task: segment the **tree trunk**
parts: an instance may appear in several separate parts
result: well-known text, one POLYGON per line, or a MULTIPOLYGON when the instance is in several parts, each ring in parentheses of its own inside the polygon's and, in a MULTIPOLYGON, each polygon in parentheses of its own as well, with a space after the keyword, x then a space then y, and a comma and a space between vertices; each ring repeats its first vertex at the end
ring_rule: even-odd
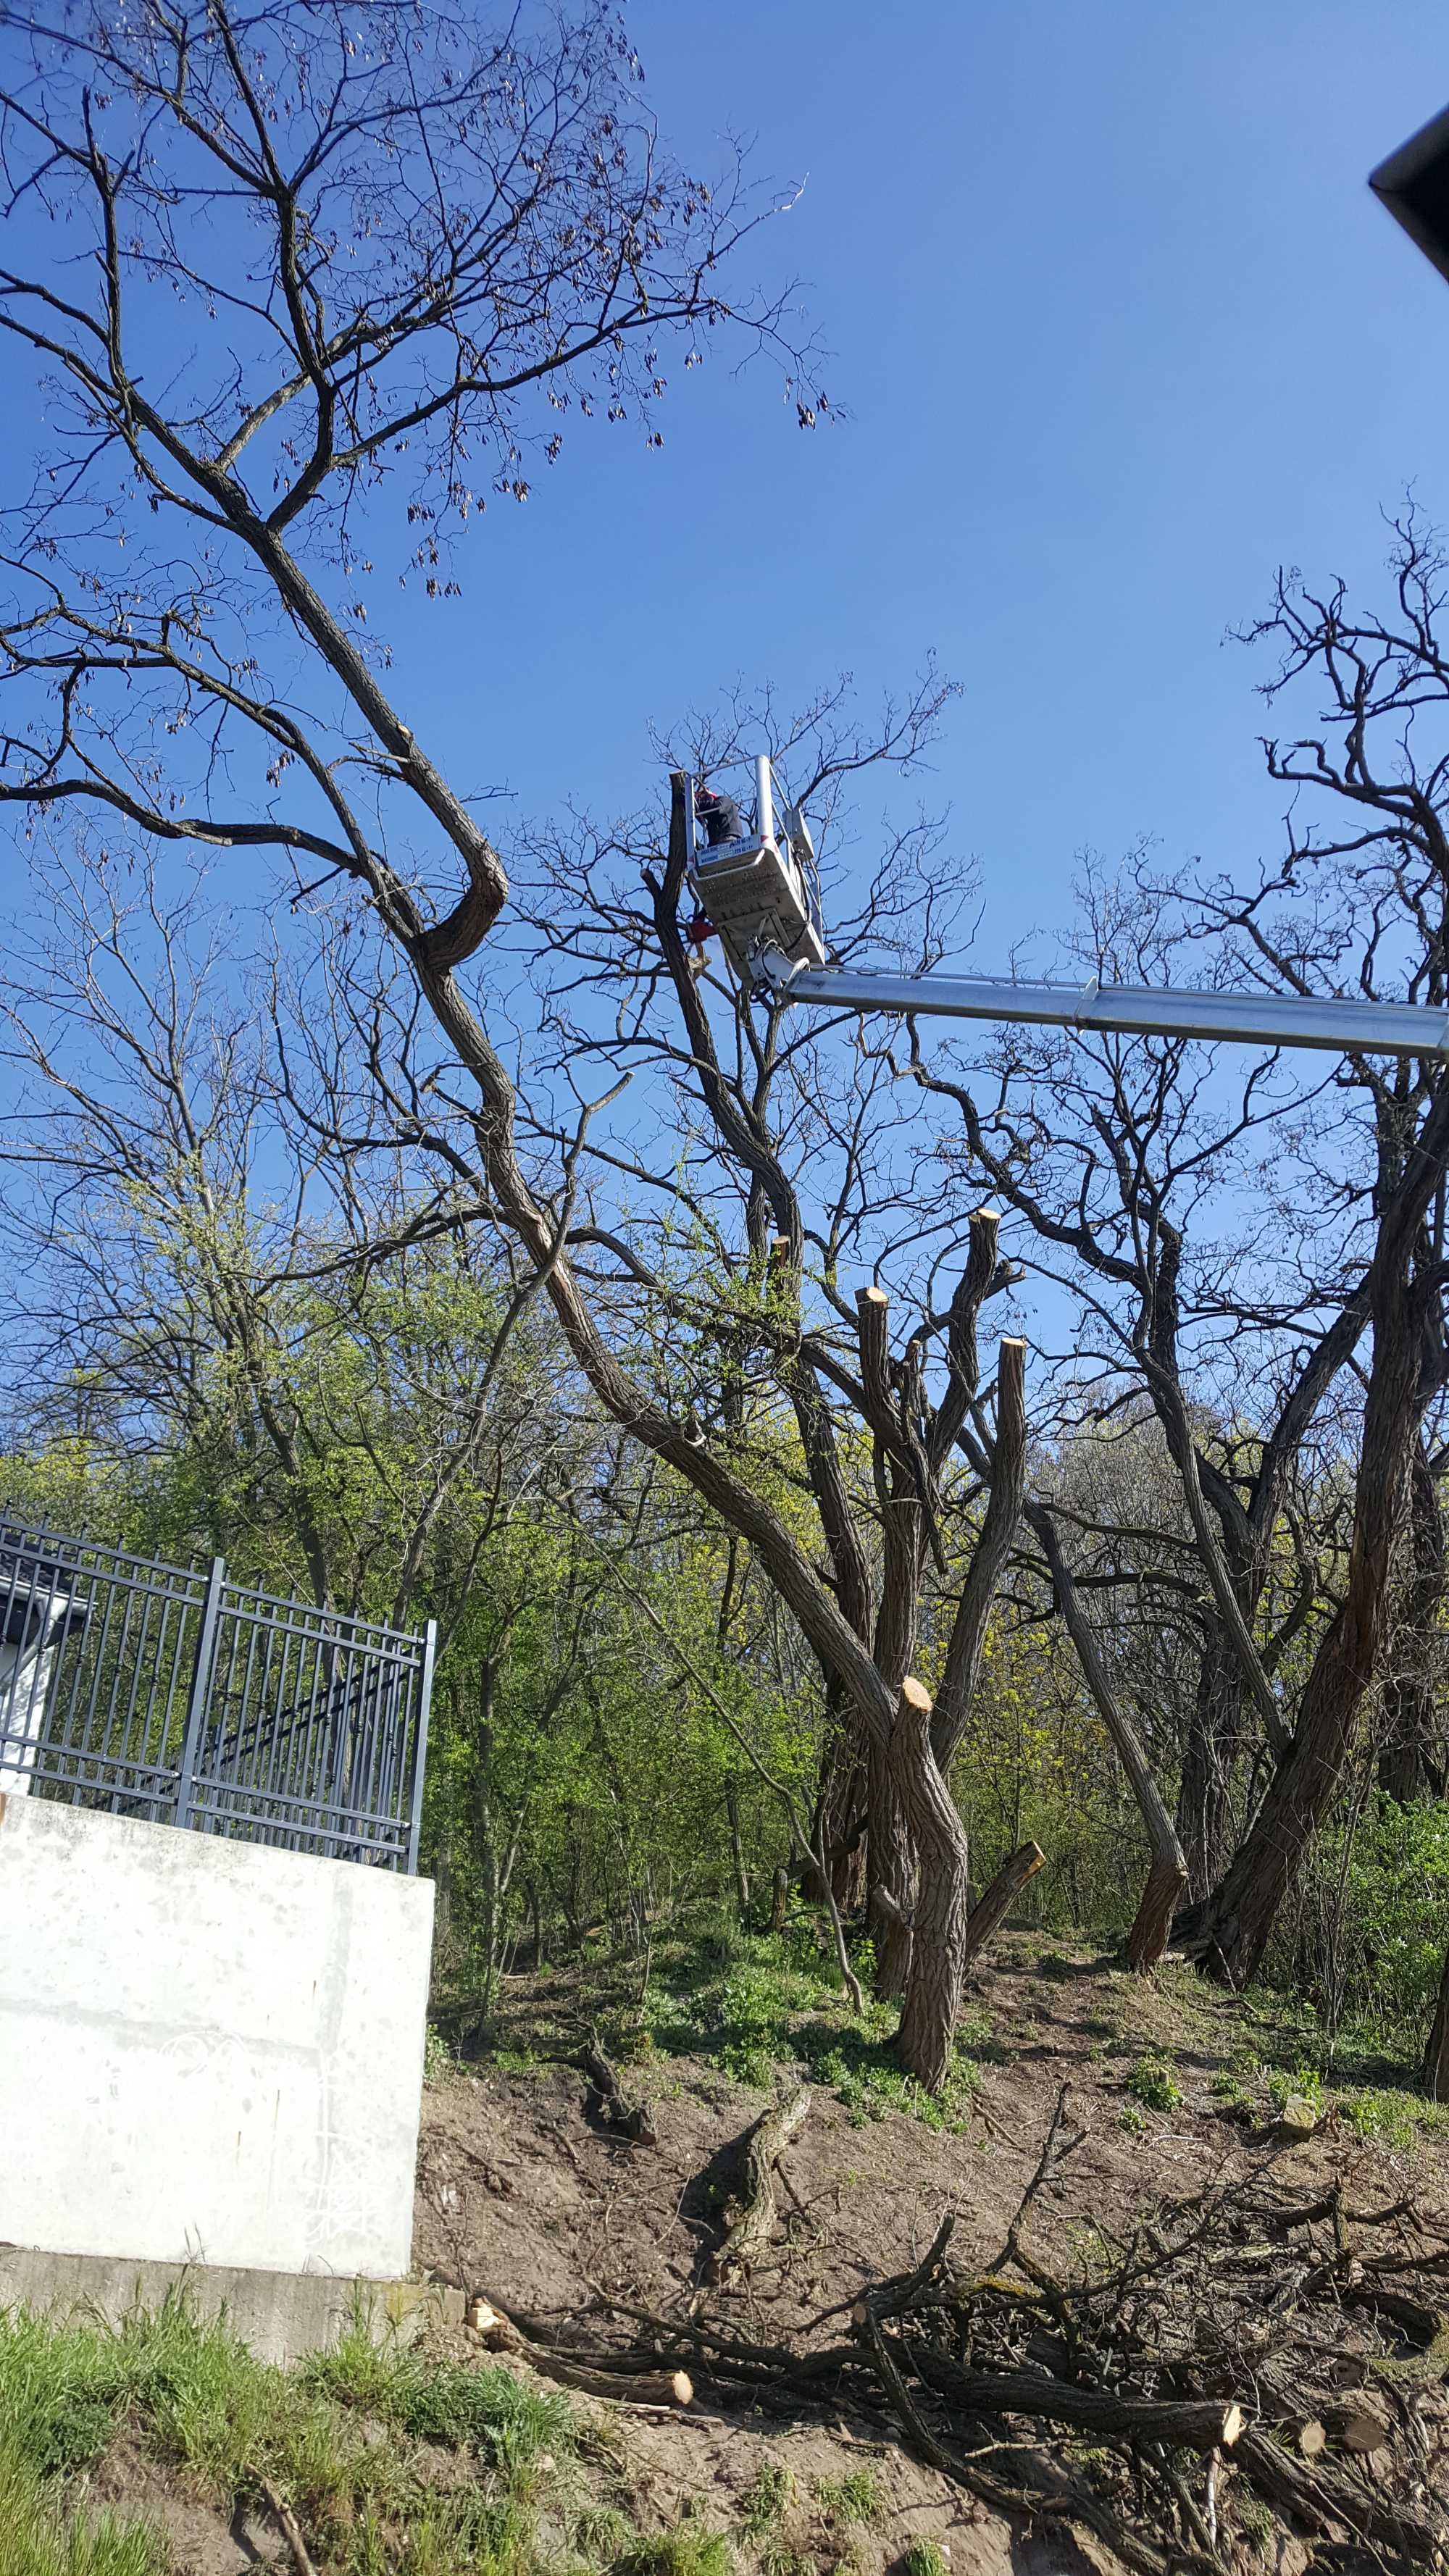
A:
POLYGON ((968 1917, 962 1942, 961 1967, 963 1976, 997 1931, 1021 1891, 1045 1864, 1045 1856, 1038 1845, 1029 1841, 1008 1858, 975 1905, 971 1906, 971 1889, 966 1889, 968 1917))
POLYGON ((1145 1826, 1152 1854, 1152 1867, 1129 1938, 1128 1957, 1133 1970, 1145 1973, 1155 1966, 1165 1950, 1174 1911, 1188 1876, 1183 1850, 1140 1739, 1112 1685, 1048 1509, 1040 1505, 1027 1506, 1028 1523, 1043 1545, 1056 1597, 1094 1702, 1125 1770, 1145 1826))
POLYGON ((1238 1655, 1217 1620, 1213 1618, 1199 1668, 1196 1695, 1185 1743, 1175 1825, 1182 1846, 1190 1899, 1202 1901, 1218 1883, 1230 1859, 1233 1831, 1231 1779, 1242 1727, 1243 1685, 1238 1655))
POLYGON ((869 1926, 876 1953, 875 1992, 883 2000, 898 2000, 906 1991, 912 1952, 912 1920, 916 1873, 913 1844, 918 1848, 914 1813, 906 1804, 897 1766, 894 1733, 890 1749, 871 1745, 868 1850, 870 1897, 869 1926))
POLYGON ((1449 2103, 1449 1949, 1446 1950, 1436 2008, 1426 2049, 1422 2073, 1422 2088, 1430 2102, 1449 2103))
POLYGON ((750 1904, 751 1890, 742 1837, 738 1791, 732 1781, 727 1788, 725 1800, 729 1830, 738 1912, 742 1924, 746 1919, 750 1904))
POLYGON ((1188 1882, 1186 1869, 1175 1859, 1167 1858, 1153 1862, 1128 1939, 1127 1956, 1129 1967, 1137 1973, 1147 1973, 1160 1961, 1167 1947, 1176 1908, 1188 1882))
POLYGON ((1302 1699, 1297 1729, 1241 1850, 1208 1908, 1198 1941, 1208 1965, 1240 1988, 1259 1970, 1278 1913, 1337 1789, 1358 1713, 1382 1647, 1392 1546, 1421 1405, 1422 1319, 1410 1279, 1407 1253, 1374 1282, 1372 1359, 1366 1396, 1347 1582, 1343 1601, 1319 1646, 1302 1699))
POLYGON ((931 1699, 921 1684, 910 1677, 902 1685, 891 1743, 892 1771, 919 1858, 919 1888, 909 1946, 909 1964, 897 2047, 904 2066, 928 2092, 940 2092, 948 2075, 960 2006, 967 1931, 970 1918, 968 1848, 963 1825, 930 1746, 931 1699))
POLYGON ((843 1702, 838 1683, 826 1676, 826 1743, 821 1765, 813 1832, 814 1847, 828 1855, 832 1894, 841 1913, 852 1913, 865 1903, 867 1883, 867 1836, 869 1785, 868 1732, 857 1709, 843 1702))
POLYGON ((1410 1464, 1408 1568, 1395 1598, 1384 1682, 1384 1733, 1378 1768, 1379 1787, 1402 1805, 1428 1793, 1442 1794, 1443 1774, 1437 1759, 1436 1643, 1446 1587, 1445 1537, 1437 1492, 1421 1435, 1410 1464))

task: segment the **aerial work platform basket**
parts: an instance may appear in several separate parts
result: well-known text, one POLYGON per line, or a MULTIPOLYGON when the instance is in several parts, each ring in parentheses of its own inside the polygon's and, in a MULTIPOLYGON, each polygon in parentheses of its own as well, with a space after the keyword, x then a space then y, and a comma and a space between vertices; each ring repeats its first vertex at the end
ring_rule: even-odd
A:
POLYGON ((743 980, 750 979, 752 954, 762 946, 773 946, 795 965, 822 966, 826 957, 813 843, 802 810, 776 797, 771 760, 763 755, 756 762, 756 808, 754 828, 738 838, 709 846, 700 837, 695 810, 695 780, 689 783, 690 876, 701 910, 743 980))

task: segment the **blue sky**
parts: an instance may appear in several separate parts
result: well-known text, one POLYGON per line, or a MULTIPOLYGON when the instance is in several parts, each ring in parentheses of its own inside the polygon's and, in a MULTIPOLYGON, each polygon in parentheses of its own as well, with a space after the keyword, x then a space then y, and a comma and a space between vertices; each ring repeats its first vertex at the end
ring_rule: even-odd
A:
MULTIPOLYGON (((1449 15, 1421 0, 1374 12, 1341 0, 1267 0, 1230 10, 1198 0, 925 0, 888 18, 874 0, 739 0, 716 9, 640 0, 630 15, 663 131, 684 160, 708 165, 726 128, 754 134, 756 169, 808 184, 762 245, 767 272, 797 271, 832 357, 826 382, 848 421, 804 436, 767 365, 733 376, 724 358, 689 374, 667 344, 663 452, 647 451, 637 428, 571 421, 559 465, 530 464, 531 500, 495 502, 462 551, 463 598, 429 609, 378 580, 370 632, 396 647, 394 694, 421 737, 464 789, 505 785, 520 819, 540 820, 571 798, 608 813, 658 788, 647 736, 742 678, 796 702, 848 669, 866 698, 907 683, 929 650, 964 684, 924 796, 952 810, 952 848, 980 867, 986 905, 977 966, 1001 967, 1016 942, 1065 922, 1079 852, 1115 857, 1146 836, 1169 864, 1194 856, 1237 870, 1280 843, 1280 817, 1257 750, 1259 662, 1223 635, 1258 609, 1279 561, 1372 585, 1385 552, 1381 513, 1412 487, 1429 515, 1449 523, 1449 291, 1369 194, 1367 169, 1449 98, 1449 15)), ((13 471, 37 428, 29 401, 0 422, 0 450, 13 471)))
POLYGON ((624 431, 578 440, 524 509, 492 509, 460 607, 430 625, 432 738, 474 779, 504 780, 535 815, 568 794, 632 804, 645 777, 646 729, 741 675, 770 678, 787 697, 847 667, 867 691, 905 678, 930 646, 965 685, 928 792, 952 803, 956 845, 980 859, 988 903, 983 968, 1023 931, 1062 918, 1075 854, 1155 835, 1166 856, 1234 860, 1277 843, 1277 804, 1259 775, 1252 657, 1221 639, 1262 600, 1277 561, 1370 580, 1384 552, 1380 512, 1412 484, 1429 513, 1449 517, 1449 292, 1367 192, 1370 165, 1449 98, 1449 17, 1417 0, 1374 11, 1339 0, 1269 0, 1236 9, 1183 0, 982 0, 885 12, 868 0, 696 8, 651 0, 631 13, 657 113, 686 158, 728 124, 756 133, 760 168, 809 181, 776 244, 810 286, 848 426, 801 436, 767 374, 674 373, 661 456, 624 431))

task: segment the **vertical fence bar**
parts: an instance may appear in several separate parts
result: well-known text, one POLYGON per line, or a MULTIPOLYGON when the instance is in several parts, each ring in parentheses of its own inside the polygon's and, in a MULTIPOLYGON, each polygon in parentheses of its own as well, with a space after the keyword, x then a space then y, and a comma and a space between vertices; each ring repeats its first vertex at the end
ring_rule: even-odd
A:
POLYGON ((216 1556, 211 1562, 202 1608, 189 1697, 173 1819, 178 1828, 190 1824, 197 1761, 208 1712, 226 1573, 225 1560, 216 1556))
POLYGON ((414 1737, 409 1830, 405 1868, 408 1875, 417 1875, 430 1707, 437 1637, 437 1622, 430 1619, 425 1628, 414 1737))

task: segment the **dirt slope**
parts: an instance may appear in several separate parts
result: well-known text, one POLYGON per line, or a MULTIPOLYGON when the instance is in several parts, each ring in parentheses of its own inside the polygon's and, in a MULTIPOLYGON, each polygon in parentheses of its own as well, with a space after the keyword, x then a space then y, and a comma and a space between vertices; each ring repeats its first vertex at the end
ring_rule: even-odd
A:
MULTIPOLYGON (((676 2316, 696 2298, 764 2342, 855 2296, 867 2282, 919 2260, 946 2210, 958 2213, 954 2246, 968 2263, 991 2261, 1033 2170, 1062 2082, 1087 2141, 1033 2208, 1034 2239, 1047 2259, 1071 2268, 1102 2228, 1114 2234, 1214 2176, 1243 2170, 1271 2144, 1270 2095, 1259 2087, 1256 2120, 1223 2092, 1251 2058, 1253 2035, 1236 2006, 1181 1974, 1147 1988, 1084 1954, 1065 1958, 1027 1935, 1008 1938, 972 2001, 989 2014, 993 2040, 963 2132, 934 2131, 900 2111, 860 2123, 826 2090, 785 2156, 783 2217, 768 2251, 742 2285, 702 2289, 736 2139, 767 2098, 696 2059, 659 2059, 646 2078, 659 2143, 626 2145, 589 2121, 582 2078, 559 2065, 525 2075, 463 2070, 428 2090, 420 2158, 416 2261, 569 2339, 599 2332, 604 2300, 676 2316), (1182 2099, 1164 2111, 1144 2104, 1144 2062, 1182 2099)), ((1067 2540, 1014 2530, 879 2437, 879 2427, 825 2412, 806 2424, 702 2401, 682 2416, 625 2415, 629 2487, 644 2519, 668 2523, 691 2498, 738 2537, 763 2463, 789 2470, 797 2502, 765 2553, 767 2571, 793 2559, 874 2574, 922 2538, 947 2547, 953 2576, 1080 2570, 1090 2562, 1067 2540), (839 2486, 865 2464, 885 2499, 872 2519, 853 2522, 838 2507, 839 2486)), ((1398 2148, 1364 2137, 1331 2109, 1311 2139, 1282 2149, 1281 2171, 1306 2193, 1342 2174, 1356 2199, 1392 2198, 1410 2179, 1426 2204, 1449 2210, 1449 2146, 1441 2135, 1398 2148)), ((1303 2565, 1291 2542, 1279 2565, 1303 2565)))

